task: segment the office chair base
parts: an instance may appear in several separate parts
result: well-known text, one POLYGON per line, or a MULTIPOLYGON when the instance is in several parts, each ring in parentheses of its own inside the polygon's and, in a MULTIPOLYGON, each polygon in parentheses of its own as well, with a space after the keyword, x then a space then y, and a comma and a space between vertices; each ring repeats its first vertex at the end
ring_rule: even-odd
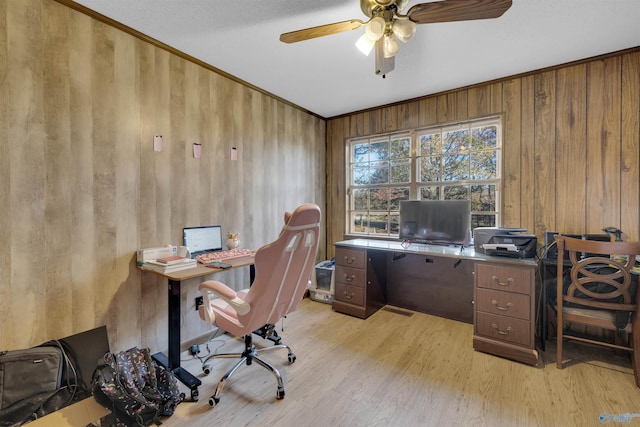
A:
POLYGON ((276 344, 281 344, 281 338, 275 329, 275 324, 267 324, 259 329, 252 332, 264 339, 268 339, 276 344))
POLYGON ((288 362, 291 364, 295 362, 296 356, 292 353, 291 348, 283 344, 276 344, 270 347, 256 349, 252 342, 252 336, 247 334, 244 338, 245 346, 245 350, 241 353, 233 353, 215 354, 207 357, 203 363, 203 371, 207 376, 210 372, 210 367, 207 362, 211 359, 220 358, 238 358, 240 359, 220 380, 213 395, 209 399, 210 406, 213 407, 219 402, 222 391, 227 381, 238 369, 241 365, 250 365, 255 362, 272 373, 276 379, 277 383, 277 388, 276 399, 280 400, 284 398, 285 394, 284 386, 282 377, 279 371, 272 365, 259 357, 259 354, 279 349, 286 349, 288 352, 288 362))

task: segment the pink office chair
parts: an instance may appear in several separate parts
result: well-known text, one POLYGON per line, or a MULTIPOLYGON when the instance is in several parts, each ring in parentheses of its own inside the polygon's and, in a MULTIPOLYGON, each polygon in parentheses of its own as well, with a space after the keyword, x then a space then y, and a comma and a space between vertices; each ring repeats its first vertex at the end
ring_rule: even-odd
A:
POLYGON ((293 363, 296 357, 287 345, 277 343, 270 347, 256 349, 252 341, 252 332, 267 325, 273 325, 280 319, 297 308, 309 286, 309 281, 316 259, 319 240, 320 210, 316 204, 303 204, 290 214, 285 214, 285 224, 277 240, 260 248, 255 255, 255 279, 251 287, 237 292, 220 282, 211 280, 203 282, 199 288, 204 298, 204 304, 199 307, 200 317, 206 322, 236 336, 244 338, 245 348, 242 353, 224 354, 215 354, 208 357, 203 363, 205 374, 209 374, 205 363, 214 358, 241 358, 221 379, 214 394, 209 398, 209 404, 213 407, 218 403, 225 383, 242 364, 251 365, 254 361, 274 374, 277 381, 277 399, 283 399, 285 394, 282 377, 275 367, 258 357, 260 353, 281 348, 288 350, 288 363, 293 363))

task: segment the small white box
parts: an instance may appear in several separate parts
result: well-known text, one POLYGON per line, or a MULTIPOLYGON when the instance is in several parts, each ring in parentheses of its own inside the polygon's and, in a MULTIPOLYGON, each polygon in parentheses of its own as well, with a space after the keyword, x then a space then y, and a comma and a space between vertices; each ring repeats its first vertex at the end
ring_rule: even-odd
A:
POLYGON ((156 247, 158 248, 153 248, 139 249, 137 252, 137 262, 140 263, 151 261, 160 258, 169 257, 175 255, 173 247, 156 247))

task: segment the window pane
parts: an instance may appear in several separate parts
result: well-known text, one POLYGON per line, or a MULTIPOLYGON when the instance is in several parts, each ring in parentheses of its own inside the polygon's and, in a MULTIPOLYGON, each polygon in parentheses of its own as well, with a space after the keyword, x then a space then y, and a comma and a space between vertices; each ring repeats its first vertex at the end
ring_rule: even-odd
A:
POLYGON ((469 190, 468 186, 446 186, 443 190, 443 200, 465 200, 469 199, 469 190))
POLYGON ((495 185, 471 185, 471 210, 480 212, 487 211, 496 212, 496 194, 495 185))
POLYGON ((369 146, 367 142, 363 144, 353 144, 353 156, 352 161, 353 163, 368 162, 369 160, 369 146))
POLYGON ((380 214, 371 214, 370 217, 370 232, 377 234, 388 234, 388 228, 387 224, 388 216, 380 214))
POLYGON ((388 211, 388 202, 390 190, 385 188, 386 189, 370 189, 370 200, 371 202, 370 207, 370 211, 388 211))
POLYGON ((387 141, 383 141, 381 142, 375 142, 370 145, 370 161, 376 161, 387 160, 389 157, 389 145, 387 141))
POLYGON ((497 147, 497 126, 484 126, 486 127, 474 128, 472 130, 472 148, 477 150, 488 149, 497 147))
POLYGON ((389 209, 392 210, 399 210, 399 202, 402 200, 409 200, 410 190, 409 188, 391 188, 390 204, 389 209))
POLYGON ((368 217, 367 213, 363 212, 353 212, 352 215, 353 232, 362 233, 367 232, 368 228, 368 217))
POLYGON ((411 164, 408 162, 392 162, 391 169, 391 183, 409 183, 411 179, 411 164))
POLYGON ((440 198, 440 187, 436 186, 432 186, 428 187, 421 187, 420 190, 420 200, 439 200, 440 198))
POLYGON ((471 228, 473 229, 479 227, 496 227, 496 215, 480 215, 472 214, 471 219, 471 228))
POLYGON ((353 184, 360 185, 364 185, 369 183, 369 170, 368 163, 364 165, 354 165, 352 174, 353 180, 353 184))
POLYGON ((353 210, 368 210, 369 205, 368 200, 369 191, 367 189, 355 189, 352 194, 353 206, 353 210))
POLYGON ((399 234, 399 213, 394 213, 389 216, 390 223, 390 234, 399 234))
POLYGON ((444 181, 456 181, 465 180, 469 179, 469 154, 457 154, 455 155, 445 155, 443 159, 444 159, 444 181))
POLYGON ((393 159, 409 159, 411 155, 411 140, 408 138, 404 138, 400 139, 395 139, 391 141, 391 153, 390 157, 393 159))
POLYGON ((496 151, 489 151, 487 152, 476 152, 471 155, 471 179, 482 180, 494 179, 497 175, 497 155, 496 151))
POLYGON ((435 182, 440 181, 441 173, 441 157, 425 157, 420 159, 419 160, 419 166, 418 166, 420 173, 419 182, 435 182))
POLYGON ((389 182, 389 166, 388 162, 380 162, 378 163, 371 163, 370 174, 370 184, 385 184, 389 182))
POLYGON ((466 129, 462 130, 459 130, 447 132, 443 132, 443 137, 444 141, 443 150, 446 153, 457 153, 463 151, 469 150, 469 131, 466 129))
POLYGON ((436 155, 442 153, 442 144, 441 137, 439 133, 435 134, 422 135, 420 139, 420 146, 418 155, 423 156, 436 155))

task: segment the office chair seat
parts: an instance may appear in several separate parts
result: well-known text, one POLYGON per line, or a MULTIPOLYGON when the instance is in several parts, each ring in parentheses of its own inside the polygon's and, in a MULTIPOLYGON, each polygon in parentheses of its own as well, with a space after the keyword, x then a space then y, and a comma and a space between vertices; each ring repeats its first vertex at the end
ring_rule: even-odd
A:
POLYGON ((284 399, 285 393, 282 376, 276 368, 261 358, 260 354, 280 349, 286 349, 288 363, 295 363, 296 357, 289 346, 281 343, 273 326, 280 319, 297 309, 309 286, 311 274, 315 265, 319 241, 320 209, 316 204, 303 204, 290 213, 285 214, 285 223, 277 240, 260 248, 255 255, 255 279, 251 287, 237 292, 221 282, 212 280, 201 283, 199 289, 203 294, 204 304, 199 307, 200 317, 206 322, 243 339, 245 348, 241 353, 213 354, 203 362, 203 370, 207 375, 210 371, 209 361, 218 358, 235 358, 239 359, 220 380, 213 395, 209 398, 209 404, 213 407, 219 402, 222 391, 228 379, 243 365, 251 365, 255 362, 272 373, 277 381, 276 399, 284 399), (276 344, 263 348, 255 348, 252 336, 255 331, 259 331, 260 335, 273 340, 276 344))

